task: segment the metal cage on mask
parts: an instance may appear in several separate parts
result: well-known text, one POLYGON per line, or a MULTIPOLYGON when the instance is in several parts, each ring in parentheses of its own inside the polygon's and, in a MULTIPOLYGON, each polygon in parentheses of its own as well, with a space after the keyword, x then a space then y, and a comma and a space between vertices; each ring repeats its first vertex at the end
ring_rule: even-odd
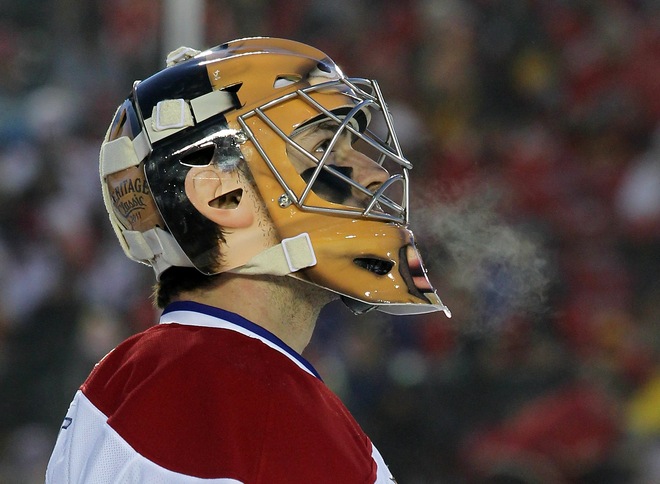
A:
POLYGON ((278 203, 283 207, 293 203, 303 210, 342 216, 359 217, 408 225, 409 177, 408 171, 413 166, 404 156, 392 124, 392 119, 376 81, 358 78, 346 78, 311 86, 292 92, 237 117, 241 128, 253 142, 256 149, 285 190, 278 203), (345 132, 362 141, 378 156, 374 161, 381 166, 390 161, 390 166, 399 168, 399 173, 394 173, 373 192, 328 162, 338 138, 345 132), (288 184, 248 123, 251 117, 257 117, 267 124, 288 146, 298 151, 316 166, 302 192, 297 193, 288 184), (310 201, 310 193, 315 191, 318 180, 322 178, 322 174, 335 178, 340 183, 344 183, 368 197, 370 202, 363 207, 335 207, 321 206, 310 201), (286 133, 269 118, 268 111, 291 101, 293 99, 301 99, 320 114, 303 123, 292 133, 286 133), (336 130, 324 155, 319 159, 295 141, 294 135, 304 129, 327 120, 336 123, 336 130), (310 95, 315 92, 335 90, 355 101, 354 106, 331 109, 325 107, 310 95), (368 127, 374 122, 374 113, 381 120, 385 131, 384 135, 377 134, 368 127), (388 195, 394 192, 395 187, 399 189, 398 197, 388 195))

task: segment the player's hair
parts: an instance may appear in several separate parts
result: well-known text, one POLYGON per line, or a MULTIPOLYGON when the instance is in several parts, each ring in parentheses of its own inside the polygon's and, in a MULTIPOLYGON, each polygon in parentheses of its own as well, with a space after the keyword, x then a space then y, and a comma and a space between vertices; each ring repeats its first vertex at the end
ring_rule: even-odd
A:
POLYGON ((153 287, 152 301, 156 307, 163 309, 172 302, 180 298, 181 294, 185 292, 212 288, 222 276, 222 274, 212 275, 206 275, 194 268, 173 266, 164 271, 161 275, 159 280, 153 287))

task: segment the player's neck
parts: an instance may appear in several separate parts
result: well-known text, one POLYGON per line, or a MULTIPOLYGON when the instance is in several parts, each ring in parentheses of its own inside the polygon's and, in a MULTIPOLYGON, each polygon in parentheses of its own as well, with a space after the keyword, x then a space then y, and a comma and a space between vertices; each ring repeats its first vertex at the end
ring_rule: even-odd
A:
POLYGON ((294 279, 290 277, 248 276, 226 273, 213 289, 182 294, 183 298, 218 307, 238 314, 270 331, 295 350, 301 354, 310 341, 320 310, 335 297, 328 291, 294 279))

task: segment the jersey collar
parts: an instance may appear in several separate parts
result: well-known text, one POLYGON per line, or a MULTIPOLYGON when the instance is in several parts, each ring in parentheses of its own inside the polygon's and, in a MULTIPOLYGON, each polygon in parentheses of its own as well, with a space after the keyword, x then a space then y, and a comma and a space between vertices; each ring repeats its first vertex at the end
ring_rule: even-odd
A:
POLYGON ((160 318, 160 324, 176 323, 184 325, 218 328, 231 330, 261 341, 268 346, 284 354, 302 369, 321 380, 320 376, 313 366, 303 357, 274 334, 262 327, 248 320, 237 314, 218 308, 191 301, 178 301, 167 305, 160 318))

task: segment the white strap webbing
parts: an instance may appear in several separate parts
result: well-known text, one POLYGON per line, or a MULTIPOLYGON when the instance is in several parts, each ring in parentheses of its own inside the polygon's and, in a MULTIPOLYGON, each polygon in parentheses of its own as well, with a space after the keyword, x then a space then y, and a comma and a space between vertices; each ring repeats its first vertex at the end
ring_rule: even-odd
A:
POLYGON ((279 275, 281 276, 296 272, 304 268, 314 266, 317 262, 310 238, 306 232, 294 237, 283 239, 281 243, 270 248, 253 257, 252 259, 242 266, 231 270, 230 272, 251 275, 279 275))
POLYGON ((143 232, 127 230, 123 230, 122 234, 127 244, 130 256, 136 260, 150 262, 157 274, 161 273, 170 266, 193 267, 193 265, 170 233, 158 227, 143 232))
POLYGON ((161 100, 153 109, 151 117, 145 120, 145 128, 152 143, 162 140, 186 128, 201 122, 217 114, 225 112, 234 107, 234 101, 231 93, 219 90, 207 93, 187 102, 183 99, 171 99, 161 100))
POLYGON ((232 94, 226 91, 219 90, 215 90, 190 100, 191 107, 194 113, 196 122, 199 123, 217 114, 225 112, 234 107, 234 100, 232 94))
POLYGON ((127 136, 123 136, 111 141, 102 143, 100 154, 100 171, 102 177, 112 174, 133 166, 137 166, 149 153, 150 149, 144 130, 134 140, 130 140, 127 136))

